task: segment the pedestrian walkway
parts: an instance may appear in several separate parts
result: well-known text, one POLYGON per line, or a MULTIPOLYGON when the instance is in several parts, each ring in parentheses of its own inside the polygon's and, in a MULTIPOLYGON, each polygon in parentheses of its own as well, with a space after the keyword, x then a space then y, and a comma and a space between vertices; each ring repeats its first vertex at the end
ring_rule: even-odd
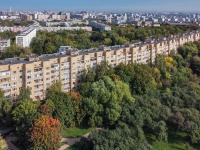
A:
POLYGON ((5 134, 10 134, 8 133, 15 129, 15 127, 10 127, 2 130, 0 130, 0 134, 3 135, 5 135, 5 137, 4 137, 8 145, 8 147, 12 149, 13 150, 19 150, 14 144, 13 145, 11 141, 14 141, 14 137, 10 137, 5 134))
POLYGON ((12 137, 6 137, 5 139, 10 149, 11 148, 13 150, 20 150, 10 141, 14 141, 14 138, 12 137))
POLYGON ((2 130, 0 130, 0 135, 3 135, 15 129, 14 127, 10 127, 2 130))
MULTIPOLYGON (((69 147, 75 144, 76 143, 80 142, 80 139, 82 138, 62 138, 61 140, 61 144, 63 142, 67 144, 65 144, 58 149, 59 150, 64 150, 69 147)), ((83 137, 88 138, 90 133, 90 132, 82 136, 83 137)), ((94 130, 100 130, 103 128, 97 128, 94 130)))

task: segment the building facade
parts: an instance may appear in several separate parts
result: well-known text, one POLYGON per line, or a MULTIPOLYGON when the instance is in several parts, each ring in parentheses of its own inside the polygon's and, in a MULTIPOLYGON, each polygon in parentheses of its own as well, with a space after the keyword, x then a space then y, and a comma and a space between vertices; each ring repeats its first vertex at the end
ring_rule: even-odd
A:
POLYGON ((105 31, 110 31, 111 30, 111 26, 106 25, 101 23, 99 23, 95 21, 90 21, 89 24, 89 26, 91 26, 95 28, 100 29, 98 30, 102 32, 105 31))
POLYGON ((36 29, 34 28, 29 28, 25 30, 21 32, 21 33, 16 36, 16 43, 18 46, 25 47, 29 47, 31 42, 34 37, 36 37, 36 29))
POLYGON ((5 48, 10 47, 10 39, 0 39, 0 51, 4 50, 5 48))
POLYGON ((32 55, 25 58, 11 58, 0 61, 0 87, 5 93, 5 97, 8 98, 16 99, 16 96, 19 95, 20 89, 23 87, 27 88, 27 86, 31 88, 31 97, 34 101, 38 99, 40 100, 44 99, 48 88, 54 83, 58 81, 62 81, 62 91, 66 92, 72 90, 76 88, 78 84, 84 69, 90 68, 94 68, 104 60, 108 61, 113 67, 117 66, 120 63, 128 64, 129 63, 142 63, 146 64, 150 62, 154 62, 157 54, 161 54, 168 55, 173 49, 176 53, 178 47, 182 46, 184 43, 196 41, 200 39, 200 33, 197 31, 185 34, 168 38, 159 39, 154 41, 144 42, 132 44, 111 46, 110 47, 102 46, 97 49, 78 50, 70 46, 60 47, 60 53, 50 54, 44 54, 40 56, 32 55), (62 53, 65 48, 66 52, 62 53))
POLYGON ((92 31, 92 27, 87 27, 89 26, 85 27, 36 27, 36 30, 39 31, 44 31, 53 32, 51 31, 56 32, 62 30, 81 30, 88 31, 92 31))

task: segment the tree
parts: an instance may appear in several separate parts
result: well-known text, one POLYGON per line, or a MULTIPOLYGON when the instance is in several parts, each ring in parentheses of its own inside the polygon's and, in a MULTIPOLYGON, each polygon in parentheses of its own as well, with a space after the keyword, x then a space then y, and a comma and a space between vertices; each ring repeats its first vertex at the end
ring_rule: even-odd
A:
POLYGON ((157 85, 155 79, 153 77, 151 68, 146 65, 135 65, 134 69, 135 71, 135 73, 131 81, 131 89, 133 94, 144 94, 149 92, 150 91, 155 90, 157 85))
POLYGON ((31 129, 30 128, 31 132, 30 139, 29 139, 32 144, 32 149, 37 150, 54 150, 59 148, 60 136, 61 138, 60 132, 60 128, 61 126, 59 121, 47 115, 43 115, 35 121, 31 129))
POLYGON ((153 129, 154 127, 154 131, 156 135, 157 140, 162 141, 167 141, 168 136, 167 134, 167 130, 166 123, 164 121, 160 121, 157 123, 155 123, 153 129))
POLYGON ((83 99, 79 92, 78 92, 70 91, 72 92, 68 92, 68 93, 71 97, 73 103, 75 114, 75 118, 76 124, 80 125, 82 121, 85 116, 86 113, 83 107, 83 99))
POLYGON ((6 141, 5 141, 1 135, 0 136, 0 150, 7 150, 8 149, 8 145, 6 141))
POLYGON ((9 126, 13 123, 12 116, 13 105, 13 101, 9 99, 5 99, 4 97, 4 93, 0 88, 0 126, 9 126))
POLYGON ((49 93, 52 92, 61 92, 62 90, 62 84, 59 80, 59 82, 57 82, 51 85, 51 87, 49 89, 49 93))
POLYGON ((185 119, 183 115, 179 112, 177 112, 175 113, 169 117, 169 121, 173 124, 171 125, 174 125, 174 132, 176 132, 176 131, 181 129, 183 126, 185 119))
POLYGON ((82 96, 88 96, 86 95, 88 92, 89 88, 91 85, 95 80, 96 75, 95 71, 91 68, 86 69, 88 70, 84 69, 84 70, 80 80, 80 84, 78 86, 78 90, 82 96))
POLYGON ((100 80, 96 82, 95 82, 91 85, 89 93, 87 95, 89 96, 84 98, 83 103, 84 107, 87 112, 87 115, 89 119, 89 124, 93 126, 97 125, 98 126, 103 125, 101 124, 107 125, 111 125, 115 123, 119 118, 122 110, 121 105, 123 101, 134 101, 134 99, 131 95, 130 90, 128 85, 118 80, 112 81, 109 77, 105 76, 100 80))
POLYGON ((193 56, 198 55, 198 49, 196 45, 191 42, 189 43, 187 43, 182 46, 178 48, 178 53, 181 54, 184 59, 188 59, 192 57, 193 56))
POLYGON ((95 71, 91 68, 86 69, 88 70, 84 69, 84 71, 81 77, 81 82, 90 82, 91 83, 95 81, 95 77, 96 75, 95 71))
POLYGON ((145 150, 151 150, 153 149, 148 142, 144 139, 141 140, 137 135, 137 129, 124 127, 125 128, 118 128, 114 130, 105 129, 98 131, 94 131, 90 134, 88 139, 86 139, 82 138, 80 142, 80 147, 84 150, 102 150, 106 149, 113 150, 123 150, 121 149, 128 150, 142 149, 145 150))
POLYGON ((67 93, 51 90, 47 93, 47 99, 46 103, 49 103, 54 104, 49 107, 53 110, 52 114, 53 118, 58 119, 63 127, 64 126, 70 127, 75 125, 75 112, 72 100, 70 96, 67 93))
POLYGON ((43 51, 44 47, 44 41, 45 37, 41 38, 42 37, 36 37, 34 38, 33 38, 30 46, 33 50, 34 53, 38 55, 40 55, 44 53, 44 49, 43 51))
POLYGON ((96 79, 98 80, 102 78, 104 76, 109 76, 113 74, 114 72, 114 71, 113 67, 109 64, 107 63, 109 62, 104 60, 102 61, 101 62, 98 66, 97 64, 96 73, 96 79))
POLYGON ((40 105, 39 110, 40 114, 43 115, 47 115, 52 116, 53 108, 48 105, 48 103, 44 103, 46 104, 40 105))
POLYGON ((124 63, 120 63, 119 65, 115 67, 115 74, 116 74, 120 77, 122 81, 130 85, 131 80, 133 77, 135 73, 134 68, 134 64, 129 64, 125 65, 124 63))
POLYGON ((196 56, 195 56, 191 59, 191 63, 190 68, 192 68, 194 74, 195 73, 199 75, 200 75, 200 57, 196 56))
POLYGON ((38 104, 33 102, 29 100, 24 100, 14 109, 12 115, 13 113, 13 119, 16 124, 17 141, 21 144, 24 144, 26 146, 28 145, 27 140, 29 138, 30 134, 29 129, 32 125, 35 120, 38 116, 38 104))
POLYGON ((31 93, 31 89, 30 88, 26 88, 22 87, 20 90, 20 93, 17 98, 19 102, 21 102, 25 100, 30 100, 31 98, 30 97, 31 93))

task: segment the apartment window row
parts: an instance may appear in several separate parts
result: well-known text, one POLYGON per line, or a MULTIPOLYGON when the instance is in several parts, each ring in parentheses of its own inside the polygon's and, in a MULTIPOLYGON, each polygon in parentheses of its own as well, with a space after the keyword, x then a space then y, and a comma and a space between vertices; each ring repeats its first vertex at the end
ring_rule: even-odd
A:
POLYGON ((10 87, 10 83, 4 83, 6 84, 1 84, 0 87, 3 88, 10 87))
POLYGON ((2 71, 1 73, 0 71, 0 76, 3 76, 10 75, 10 71, 2 71))

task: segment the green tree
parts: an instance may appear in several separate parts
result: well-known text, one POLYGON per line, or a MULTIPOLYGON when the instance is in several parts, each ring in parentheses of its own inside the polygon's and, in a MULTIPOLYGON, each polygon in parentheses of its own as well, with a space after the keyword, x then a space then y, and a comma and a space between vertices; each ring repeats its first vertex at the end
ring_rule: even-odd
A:
POLYGON ((89 116, 89 124, 93 126, 97 125, 99 126, 103 124, 111 125, 115 123, 119 118, 121 114, 122 109, 120 104, 124 101, 134 101, 134 100, 131 95, 128 85, 122 82, 117 80, 113 81, 108 77, 103 77, 102 79, 96 82, 91 85, 89 93, 89 97, 84 98, 83 104, 87 112, 88 118, 89 116))
POLYGON ((181 54, 184 59, 188 58, 186 59, 188 59, 192 57, 193 56, 198 55, 198 49, 196 45, 191 42, 189 43, 187 43, 182 46, 178 48, 178 53, 181 54))
POLYGON ((194 73, 195 73, 199 75, 200 75, 200 57, 196 56, 194 56, 191 60, 190 68, 192 68, 193 72, 194 73))
POLYGON ((109 76, 113 74, 114 72, 114 71, 113 67, 109 64, 107 63, 109 62, 104 60, 102 61, 101 62, 98 66, 97 64, 96 72, 96 76, 97 80, 102 78, 104 76, 109 76))
POLYGON ((54 104, 52 105, 49 107, 53 110, 52 114, 53 118, 58 119, 60 122, 62 126, 66 126, 68 127, 75 126, 75 112, 72 100, 70 96, 66 93, 57 91, 51 90, 51 92, 48 92, 47 95, 47 101, 46 101, 49 105, 50 103, 54 104), (51 106, 52 106, 54 107, 52 108, 51 106))
POLYGON ((3 126, 8 126, 12 125, 13 121, 12 120, 12 115, 13 105, 13 101, 9 99, 5 99, 4 97, 4 93, 0 88, 0 125, 3 126))
POLYGON ((145 140, 139 141, 141 140, 137 137, 137 133, 136 129, 132 128, 131 129, 124 127, 126 128, 118 128, 114 130, 104 129, 105 130, 96 131, 92 132, 89 137, 88 139, 81 139, 80 146, 83 150, 99 150, 101 149, 118 150, 124 149, 129 150, 140 149, 147 150, 151 150, 153 149, 151 145, 145 140))
POLYGON ((17 98, 19 102, 21 102, 28 99, 32 99, 30 97, 31 93, 31 89, 30 88, 26 88, 22 87, 20 90, 20 93, 17 98))
POLYGON ((144 94, 149 92, 150 91, 155 90, 157 85, 155 79, 153 77, 151 68, 146 65, 135 65, 134 69, 135 71, 135 73, 131 81, 131 87, 132 93, 137 94, 144 94))
POLYGON ((13 113, 13 119, 16 124, 17 141, 21 144, 25 145, 27 147, 29 145, 27 139, 29 139, 30 134, 29 129, 32 125, 35 120, 38 116, 38 104, 33 102, 29 100, 24 100, 14 109, 12 115, 13 113))

